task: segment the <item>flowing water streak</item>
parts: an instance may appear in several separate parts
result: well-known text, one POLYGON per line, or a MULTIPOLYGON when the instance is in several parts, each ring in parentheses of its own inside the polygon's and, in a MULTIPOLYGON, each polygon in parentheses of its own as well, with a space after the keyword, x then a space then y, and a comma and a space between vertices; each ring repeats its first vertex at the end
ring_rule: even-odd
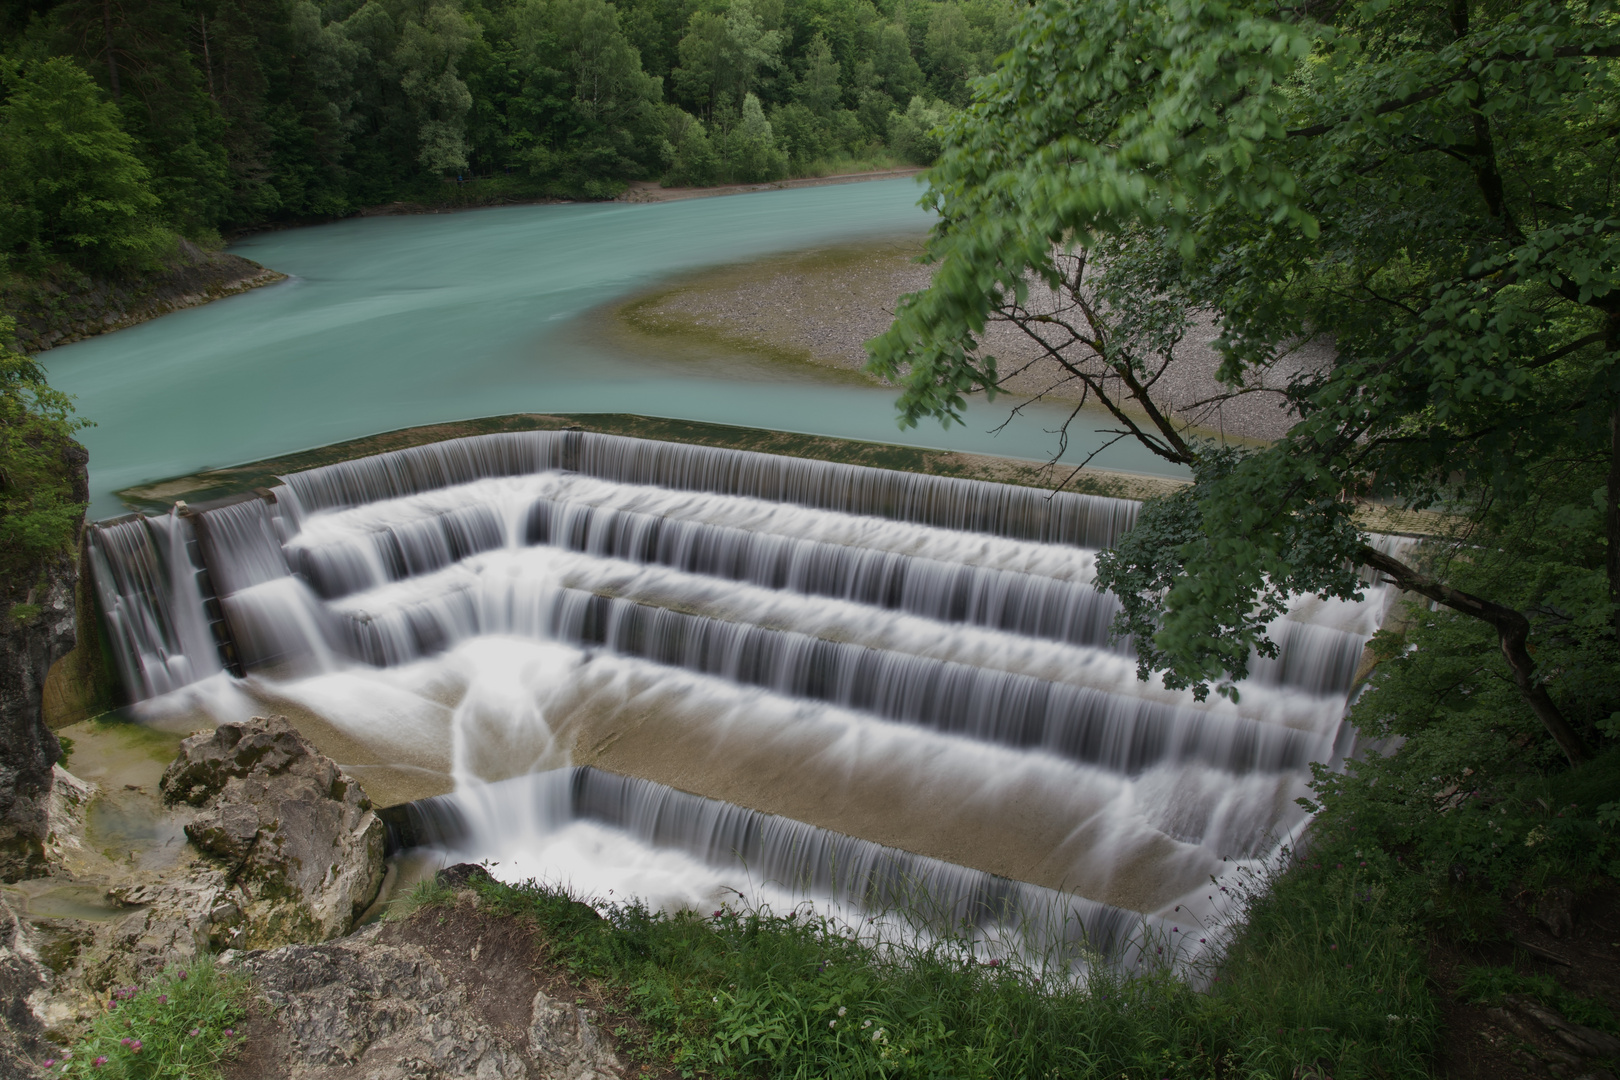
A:
MULTIPOLYGON (((830 904, 833 913, 863 921, 889 915, 903 936, 960 935, 989 955, 1017 954, 1052 969, 1100 959, 1126 961, 1168 943, 1183 961, 1201 951, 1192 937, 1158 919, 730 804, 685 793, 660 784, 590 768, 568 768, 467 788, 451 796, 418 801, 389 813, 391 845, 436 847, 448 858, 474 855, 522 862, 524 854, 577 821, 604 824, 651 848, 680 850, 702 864, 747 878, 743 900, 793 906, 806 899, 830 904), (492 835, 506 838, 498 848, 488 846, 492 835)), ((570 881, 598 904, 608 899, 588 882, 570 881)))
POLYGON ((409 663, 484 635, 511 634, 607 647, 614 652, 766 689, 785 696, 826 702, 893 720, 1008 746, 1039 750, 1133 774, 1158 762, 1196 760, 1233 772, 1294 770, 1331 755, 1331 737, 1253 719, 981 667, 687 613, 544 583, 527 590, 499 572, 479 575, 478 582, 500 592, 454 588, 420 602, 358 610, 329 629, 345 653, 382 667, 409 663))
POLYGON ((219 645, 211 629, 201 579, 205 572, 194 555, 195 541, 190 522, 173 512, 166 517, 136 517, 94 527, 88 537, 92 576, 124 685, 142 699, 164 694, 224 670, 219 645))

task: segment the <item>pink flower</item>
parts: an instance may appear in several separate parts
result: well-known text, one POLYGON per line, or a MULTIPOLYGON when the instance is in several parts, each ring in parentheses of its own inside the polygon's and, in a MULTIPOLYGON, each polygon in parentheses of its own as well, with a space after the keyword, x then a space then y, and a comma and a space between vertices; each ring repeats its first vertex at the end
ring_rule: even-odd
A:
POLYGON ((233 1028, 225 1028, 223 1034, 227 1037, 234 1037, 236 1033, 233 1028))
POLYGON ((55 1059, 47 1058, 43 1063, 43 1067, 48 1069, 54 1067, 56 1063, 55 1059))
POLYGON ((161 995, 156 999, 159 1004, 166 1004, 168 999, 166 995, 161 995))
POLYGON ((1336 951, 1338 947, 1336 944, 1330 944, 1330 951, 1336 951))
POLYGON ((99 1068, 107 1064, 108 1058, 104 1056, 98 1056, 93 1062, 93 1067, 99 1068))
POLYGON ((195 1027, 189 1032, 190 1037, 196 1038, 200 1036, 201 1032, 200 1028, 195 1027))
POLYGON ((128 1047, 132 1044, 132 1038, 126 1037, 121 1040, 121 1045, 128 1047))
POLYGON ((188 972, 184 969, 180 969, 177 973, 177 978, 182 981, 186 980, 188 977, 188 972))
POLYGON ((139 1053, 141 1050, 143 1045, 141 1040, 137 1039, 130 1044, 130 1048, 133 1053, 139 1053))

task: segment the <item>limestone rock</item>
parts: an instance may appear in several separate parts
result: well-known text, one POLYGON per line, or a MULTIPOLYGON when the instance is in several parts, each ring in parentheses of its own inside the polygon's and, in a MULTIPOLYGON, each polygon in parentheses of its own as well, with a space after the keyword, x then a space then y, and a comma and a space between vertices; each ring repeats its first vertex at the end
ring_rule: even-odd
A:
POLYGON ((539 1063, 547 1080, 611 1080, 622 1075, 622 1067, 616 1055, 601 1040, 589 1012, 578 1006, 557 1001, 538 990, 532 1004, 532 1019, 529 1031, 529 1050, 539 1063))
POLYGON ((249 947, 329 940, 347 932, 376 896, 383 879, 385 829, 358 783, 311 746, 282 716, 224 725, 186 740, 159 784, 166 800, 202 808, 185 830, 194 845, 222 869, 224 883, 240 892, 239 900, 213 895, 205 911, 218 910, 236 945, 249 947))
POLYGON ((27 1076, 35 1074, 33 1063, 45 1045, 42 1041, 44 1027, 37 1015, 37 1006, 49 984, 49 973, 40 960, 29 938, 27 925, 0 899, 0 1076, 27 1076))
POLYGON ((414 944, 389 944, 380 940, 380 927, 374 926, 341 941, 245 954, 227 953, 220 961, 245 973, 276 1011, 274 1068, 290 1080, 309 1080, 340 1075, 364 1076, 370 1080, 448 1080, 619 1080, 623 1072, 584 1011, 536 996, 529 1047, 517 1047, 480 1017, 461 986, 454 984, 426 950, 414 944))

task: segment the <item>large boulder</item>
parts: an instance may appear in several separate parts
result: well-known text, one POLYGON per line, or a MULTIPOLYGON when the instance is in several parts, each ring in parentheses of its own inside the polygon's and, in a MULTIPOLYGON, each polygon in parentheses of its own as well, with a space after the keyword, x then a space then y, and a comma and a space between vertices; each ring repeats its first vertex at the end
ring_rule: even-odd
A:
POLYGON ((165 800, 200 808, 184 831, 196 846, 216 866, 239 899, 218 901, 234 909, 213 911, 209 921, 216 926, 229 926, 230 945, 247 948, 325 941, 347 933, 376 897, 383 880, 385 829, 357 781, 309 744, 283 717, 229 723, 187 739, 159 783, 165 800))

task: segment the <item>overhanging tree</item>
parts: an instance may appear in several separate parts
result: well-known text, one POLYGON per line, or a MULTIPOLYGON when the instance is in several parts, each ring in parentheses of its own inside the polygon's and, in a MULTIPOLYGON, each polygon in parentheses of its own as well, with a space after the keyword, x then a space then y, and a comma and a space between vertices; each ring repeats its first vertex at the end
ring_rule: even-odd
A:
POLYGON ((1463 512, 1523 496, 1547 462, 1607 450, 1611 626, 1620 616, 1620 246, 1620 98, 1615 85, 1620 26, 1613 4, 1420 0, 1314 4, 1172 0, 1041 0, 1025 14, 1014 49, 977 89, 971 109, 951 126, 927 196, 940 215, 928 252, 938 267, 930 289, 903 299, 893 328, 871 344, 872 369, 902 385, 901 422, 960 420, 967 393, 994 390, 1005 375, 978 344, 989 319, 1006 318, 1026 329, 1069 380, 1112 412, 1120 433, 1193 470, 1195 485, 1146 509, 1140 527, 1100 563, 1099 580, 1123 599, 1122 628, 1135 634, 1143 674, 1158 670, 1169 685, 1230 693, 1253 651, 1274 652, 1265 630, 1292 592, 1357 596, 1362 569, 1493 627, 1519 693, 1572 764, 1588 755, 1584 737, 1562 715, 1531 652, 1531 617, 1499 599, 1469 593, 1373 544, 1353 518, 1358 500, 1375 496, 1463 512), (1191 437, 1155 389, 1192 312, 1217 320, 1223 379, 1233 394, 1278 384, 1297 423, 1269 448, 1244 453, 1191 437), (1309 338, 1333 343, 1334 360, 1300 368, 1289 353, 1309 338))

